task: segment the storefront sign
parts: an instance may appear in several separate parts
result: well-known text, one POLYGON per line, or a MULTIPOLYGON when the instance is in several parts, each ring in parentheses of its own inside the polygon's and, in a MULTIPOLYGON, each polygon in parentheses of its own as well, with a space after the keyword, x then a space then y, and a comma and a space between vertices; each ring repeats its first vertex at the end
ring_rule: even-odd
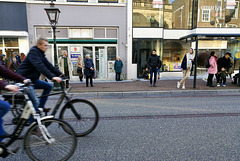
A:
POLYGON ((221 8, 221 6, 201 6, 202 11, 204 9, 216 10, 220 10, 221 8))
POLYGON ((153 0, 152 5, 153 3, 153 8, 163 8, 163 1, 161 0, 153 0))
POLYGON ((79 53, 71 53, 71 60, 73 61, 77 61, 79 56, 81 56, 81 54, 79 53))
POLYGON ((226 5, 226 9, 235 9, 236 2, 234 1, 236 0, 227 0, 226 5))
POLYGON ((75 53, 73 52, 78 53, 80 52, 80 47, 71 47, 70 51, 71 49, 71 53, 75 53))

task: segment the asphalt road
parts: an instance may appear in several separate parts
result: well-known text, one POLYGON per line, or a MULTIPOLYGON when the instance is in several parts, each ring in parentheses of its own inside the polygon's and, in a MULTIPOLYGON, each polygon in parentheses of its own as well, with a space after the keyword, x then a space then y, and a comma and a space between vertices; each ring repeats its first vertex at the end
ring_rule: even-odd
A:
MULTIPOLYGON (((78 146, 76 151, 70 160, 75 161, 79 160, 86 161, 160 161, 164 160, 175 161, 214 161, 240 161, 240 100, 240 96, 221 96, 213 97, 182 97, 160 98, 106 99, 90 99, 98 108, 100 115, 100 122, 96 129, 86 137, 78 138, 78 146)), ((3 160, 30 160, 22 149, 15 155, 3 160)), ((53 106, 57 100, 49 100, 48 107, 53 106)), ((22 141, 18 141, 19 146, 22 141)))

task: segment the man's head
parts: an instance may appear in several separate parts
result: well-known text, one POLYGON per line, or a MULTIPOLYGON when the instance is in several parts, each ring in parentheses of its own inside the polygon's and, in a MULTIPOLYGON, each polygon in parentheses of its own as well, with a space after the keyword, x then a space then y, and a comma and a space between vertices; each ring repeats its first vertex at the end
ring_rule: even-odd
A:
POLYGON ((225 58, 228 59, 231 55, 232 54, 228 52, 225 54, 225 58))
POLYGON ((37 41, 37 46, 41 51, 45 53, 47 51, 48 47, 48 40, 44 38, 39 38, 37 41))
POLYGON ((68 54, 66 50, 63 50, 62 53, 64 57, 67 57, 68 54))
POLYGON ((152 52, 153 55, 156 55, 156 51, 155 48, 152 52))

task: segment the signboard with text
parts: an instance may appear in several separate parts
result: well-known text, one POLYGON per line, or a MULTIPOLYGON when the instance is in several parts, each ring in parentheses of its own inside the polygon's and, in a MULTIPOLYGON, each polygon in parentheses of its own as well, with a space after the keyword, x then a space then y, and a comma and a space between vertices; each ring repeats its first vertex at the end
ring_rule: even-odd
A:
POLYGON ((153 8, 163 8, 163 1, 161 0, 153 0, 152 5, 153 3, 153 8))

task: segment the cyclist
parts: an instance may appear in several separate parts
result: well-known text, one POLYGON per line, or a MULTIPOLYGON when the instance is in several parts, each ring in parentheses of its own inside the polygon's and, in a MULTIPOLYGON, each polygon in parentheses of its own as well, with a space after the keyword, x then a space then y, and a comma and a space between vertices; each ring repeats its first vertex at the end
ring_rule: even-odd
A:
MULTIPOLYGON (((49 94, 51 92, 52 86, 50 83, 43 81, 39 79, 41 73, 49 79, 57 82, 59 83, 63 80, 59 77, 63 74, 57 69, 49 62, 45 56, 45 52, 47 51, 48 47, 48 40, 44 38, 39 38, 37 41, 37 45, 31 48, 28 54, 24 60, 20 65, 17 70, 17 73, 29 79, 33 82, 35 90, 36 89, 43 89, 42 96, 45 95, 49 94)), ((47 112, 51 109, 49 108, 45 108, 46 100, 47 102, 47 97, 41 97, 39 101, 39 108, 43 108, 44 111, 47 112)), ((31 101, 35 96, 35 103, 33 100, 33 104, 37 104, 37 100, 34 90, 32 90, 31 93, 30 97, 31 101)))
MULTIPOLYGON (((20 75, 19 75, 8 69, 5 66, 1 65, 0 65, 0 76, 1 76, 8 79, 14 80, 14 81, 27 83, 29 80, 26 79, 20 75)), ((2 100, 0 100, 0 135, 5 135, 5 133, 2 123, 3 125, 3 119, 2 119, 4 115, 8 112, 10 108, 10 104, 9 103, 2 100)), ((19 87, 15 85, 11 85, 1 80, 0 83, 0 89, 7 89, 11 91, 16 92, 19 90, 19 87)), ((0 142, 2 142, 4 139, 5 138, 0 138, 0 142)))

